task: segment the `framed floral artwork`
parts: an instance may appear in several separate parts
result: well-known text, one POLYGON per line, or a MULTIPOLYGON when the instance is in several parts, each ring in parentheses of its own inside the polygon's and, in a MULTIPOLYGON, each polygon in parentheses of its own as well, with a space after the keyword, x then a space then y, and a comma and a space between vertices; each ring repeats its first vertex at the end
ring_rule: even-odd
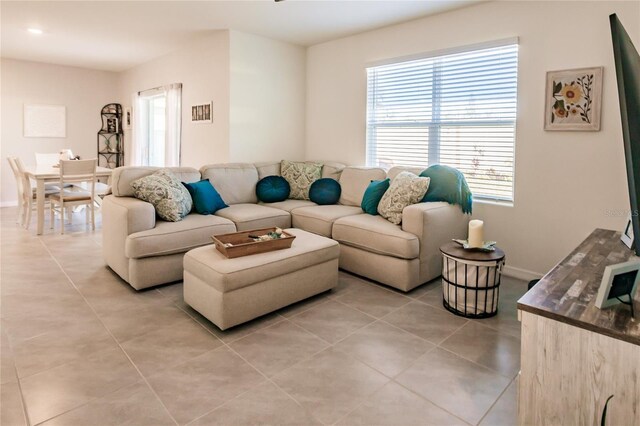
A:
POLYGON ((602 81, 603 67, 587 68, 547 72, 545 103, 545 130, 564 131, 600 131, 600 125, 602 90, 602 81))

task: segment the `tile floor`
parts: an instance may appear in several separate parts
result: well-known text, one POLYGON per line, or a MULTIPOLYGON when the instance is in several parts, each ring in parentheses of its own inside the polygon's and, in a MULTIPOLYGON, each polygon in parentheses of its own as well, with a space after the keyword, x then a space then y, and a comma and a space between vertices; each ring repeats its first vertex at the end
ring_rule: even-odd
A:
POLYGON ((442 307, 439 280, 405 294, 341 272, 338 288, 223 333, 183 302, 181 282, 137 293, 106 267, 101 256, 101 233, 87 231, 80 216, 64 237, 48 230, 41 238, 15 225, 15 210, 4 208, 1 213, 1 425, 179 425, 244 424, 437 425, 459 424, 515 425, 515 378, 519 368, 520 334, 516 313, 516 299, 525 292, 525 282, 504 279, 498 316, 483 320, 468 320, 452 315, 442 307))

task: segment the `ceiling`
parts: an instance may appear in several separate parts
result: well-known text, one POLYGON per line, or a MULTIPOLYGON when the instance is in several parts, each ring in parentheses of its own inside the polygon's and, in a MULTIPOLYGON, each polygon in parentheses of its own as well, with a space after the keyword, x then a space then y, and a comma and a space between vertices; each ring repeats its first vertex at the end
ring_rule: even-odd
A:
POLYGON ((122 71, 167 53, 212 30, 233 29, 305 46, 469 5, 479 0, 377 1, 358 0, 348 1, 317 1, 289 0, 276 3, 271 0, 249 1, 46 1, 4 1, 0 2, 1 28, 1 53, 3 57, 114 71, 122 71), (42 35, 30 34, 26 29, 35 27, 44 31, 42 35))

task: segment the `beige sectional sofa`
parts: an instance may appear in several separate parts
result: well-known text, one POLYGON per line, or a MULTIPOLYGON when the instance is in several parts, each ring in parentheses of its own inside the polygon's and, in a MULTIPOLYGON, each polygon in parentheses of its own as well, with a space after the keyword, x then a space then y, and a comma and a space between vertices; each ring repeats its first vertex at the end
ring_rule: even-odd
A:
POLYGON ((170 168, 183 182, 194 182, 204 178, 208 178, 229 206, 209 216, 192 213, 180 222, 167 222, 157 219, 152 204, 134 198, 130 183, 159 169, 151 167, 122 167, 115 170, 112 176, 112 194, 105 197, 103 204, 103 252, 106 263, 134 288, 140 289, 183 279, 183 254, 194 248, 209 244, 213 235, 272 226, 298 228, 336 240, 340 243, 340 268, 402 290, 408 291, 441 275, 442 262, 438 247, 450 239, 464 237, 468 220, 458 206, 443 202, 421 203, 404 208, 402 225, 394 225, 381 217, 364 214, 360 207, 362 197, 370 181, 395 177, 400 171, 407 170, 419 173, 419 169, 395 167, 387 172, 382 168, 352 167, 332 162, 323 162, 323 177, 330 177, 339 181, 343 190, 338 205, 319 206, 310 201, 292 200, 267 204, 259 202, 255 193, 256 182, 266 176, 280 174, 280 162, 206 165, 199 170, 185 167, 170 168))

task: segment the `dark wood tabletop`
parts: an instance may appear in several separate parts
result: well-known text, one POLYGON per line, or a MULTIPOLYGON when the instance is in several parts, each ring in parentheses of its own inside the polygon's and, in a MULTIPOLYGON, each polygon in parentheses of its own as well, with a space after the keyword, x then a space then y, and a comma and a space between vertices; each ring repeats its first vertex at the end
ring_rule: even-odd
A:
POLYGON ((620 304, 601 310, 595 306, 595 301, 606 266, 628 261, 635 257, 634 253, 620 241, 620 232, 602 229, 596 229, 574 250, 548 273, 518 301, 518 309, 529 312, 635 344, 640 346, 640 291, 636 292, 634 298, 636 318, 632 318, 629 306, 620 304))
POLYGON ((465 249, 459 244, 451 240, 440 247, 441 252, 455 258, 463 260, 483 262, 483 261, 490 262, 494 262, 503 259, 505 255, 504 251, 496 246, 494 251, 488 252, 478 251, 480 250, 465 249))

